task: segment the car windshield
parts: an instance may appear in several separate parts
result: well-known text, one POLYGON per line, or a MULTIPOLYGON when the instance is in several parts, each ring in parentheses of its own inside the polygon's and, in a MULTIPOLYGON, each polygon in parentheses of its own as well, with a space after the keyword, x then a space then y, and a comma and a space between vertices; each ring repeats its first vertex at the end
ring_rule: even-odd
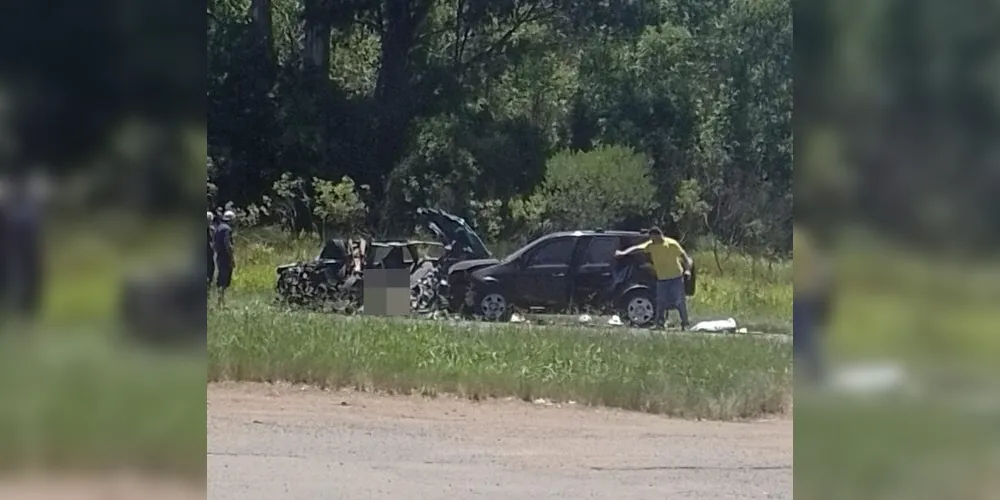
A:
POLYGON ((530 250, 538 245, 545 238, 544 236, 530 242, 526 245, 515 251, 504 258, 501 261, 502 264, 508 264, 516 260, 530 250))

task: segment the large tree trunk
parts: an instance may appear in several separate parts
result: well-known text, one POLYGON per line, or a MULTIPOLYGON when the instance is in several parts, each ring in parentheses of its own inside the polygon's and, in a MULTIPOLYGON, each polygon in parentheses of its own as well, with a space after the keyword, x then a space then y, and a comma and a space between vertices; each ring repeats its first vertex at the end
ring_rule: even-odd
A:
POLYGON ((415 109, 411 87, 411 77, 410 56, 420 28, 435 0, 393 0, 384 3, 380 64, 374 97, 378 114, 375 126, 372 168, 366 177, 366 181, 371 187, 374 198, 384 203, 387 189, 386 183, 392 171, 405 152, 407 137, 411 129, 415 109))
POLYGON ((253 22, 255 36, 260 56, 265 61, 269 71, 269 76, 272 76, 276 65, 276 60, 274 52, 273 35, 273 27, 271 7, 271 0, 252 0, 251 7, 251 18, 253 22))
POLYGON ((305 34, 303 60, 304 70, 313 79, 312 83, 325 82, 329 75, 330 65, 330 42, 332 25, 330 12, 326 12, 329 8, 324 0, 305 0, 304 10, 305 34))
POLYGON ((328 120, 330 91, 329 86, 330 64, 330 43, 332 28, 332 16, 331 7, 323 0, 305 0, 304 11, 304 20, 305 36, 302 57, 304 84, 304 90, 308 94, 311 111, 310 122, 316 135, 311 143, 318 145, 319 163, 316 167, 320 170, 330 168, 329 153, 329 139, 328 120))

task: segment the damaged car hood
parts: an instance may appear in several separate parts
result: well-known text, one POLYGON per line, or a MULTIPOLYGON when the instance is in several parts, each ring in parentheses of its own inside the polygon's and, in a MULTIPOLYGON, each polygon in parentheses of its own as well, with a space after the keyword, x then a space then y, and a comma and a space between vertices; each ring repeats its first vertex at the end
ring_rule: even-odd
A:
POLYGON ((499 259, 491 258, 486 259, 477 259, 460 261, 452 265, 448 270, 449 274, 457 272, 461 272, 472 269, 477 269, 489 267, 500 263, 499 259))
POLYGON ((455 241, 468 247, 472 252, 472 259, 492 259, 493 255, 488 249, 480 236, 461 218, 442 210, 431 208, 420 208, 416 211, 428 229, 440 238, 443 244, 447 245, 455 241))

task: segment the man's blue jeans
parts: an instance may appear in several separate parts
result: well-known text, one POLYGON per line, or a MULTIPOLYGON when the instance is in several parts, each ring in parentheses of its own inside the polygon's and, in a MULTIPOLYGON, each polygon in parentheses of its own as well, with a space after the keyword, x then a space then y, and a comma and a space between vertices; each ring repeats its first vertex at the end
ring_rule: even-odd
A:
POLYGON ((688 327, 689 321, 686 305, 686 298, 683 277, 678 277, 672 279, 658 280, 656 283, 656 302, 654 322, 655 326, 664 326, 667 314, 670 309, 677 309, 680 315, 682 327, 688 327))
POLYGON ((821 305, 820 301, 811 297, 807 298, 798 297, 793 300, 793 347, 795 368, 799 375, 806 378, 810 382, 819 382, 823 374, 820 332, 821 325, 818 320, 818 310, 821 305))

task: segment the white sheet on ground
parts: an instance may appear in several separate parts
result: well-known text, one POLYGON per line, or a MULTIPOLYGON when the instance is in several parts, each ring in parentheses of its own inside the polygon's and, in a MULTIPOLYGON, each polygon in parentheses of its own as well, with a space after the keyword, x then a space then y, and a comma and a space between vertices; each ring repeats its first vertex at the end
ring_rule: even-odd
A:
POLYGON ((738 328, 736 322, 732 317, 724 320, 717 320, 703 321, 696 324, 691 328, 691 331, 716 332, 721 332, 734 331, 738 328))

